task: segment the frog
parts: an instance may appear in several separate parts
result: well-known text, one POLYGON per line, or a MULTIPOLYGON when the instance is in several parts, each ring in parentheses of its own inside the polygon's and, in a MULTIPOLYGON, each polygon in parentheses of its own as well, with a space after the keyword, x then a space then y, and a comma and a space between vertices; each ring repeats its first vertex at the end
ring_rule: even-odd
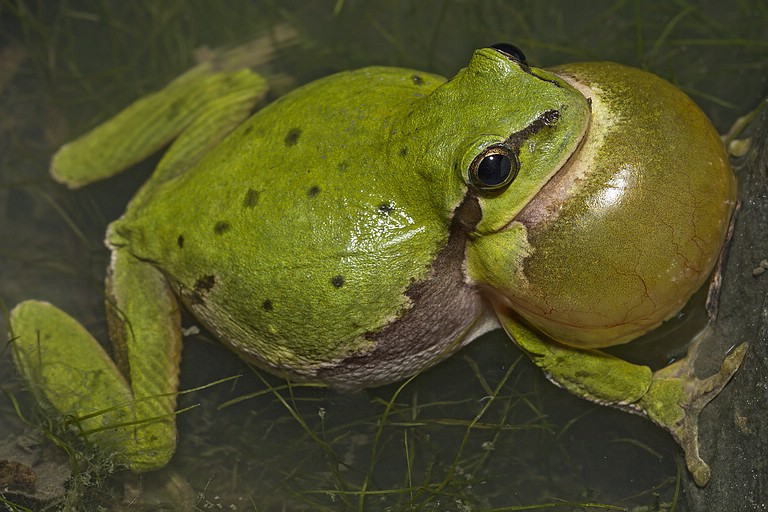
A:
POLYGON ((584 399, 641 415, 670 432, 685 453, 687 466, 696 483, 705 486, 712 473, 698 449, 698 414, 726 385, 745 357, 746 342, 724 357, 718 373, 700 379, 693 371, 694 352, 659 370, 627 361, 602 349, 629 343, 672 319, 709 278, 720 258, 736 202, 736 181, 716 129, 696 104, 673 84, 647 71, 609 62, 570 63, 548 69, 531 66, 520 48, 506 42, 478 49, 452 78, 411 69, 375 65, 319 78, 261 106, 269 84, 257 71, 214 56, 58 150, 51 161, 52 178, 72 189, 107 179, 167 146, 155 169, 128 204, 124 214, 108 226, 105 243, 111 253, 105 295, 109 336, 114 346, 114 360, 79 321, 51 303, 28 299, 11 310, 10 321, 15 365, 38 400, 53 412, 71 418, 81 435, 101 449, 117 454, 137 474, 165 467, 175 451, 182 309, 246 362, 290 381, 319 383, 344 392, 402 381, 435 365, 485 333, 500 328, 557 385, 584 399))

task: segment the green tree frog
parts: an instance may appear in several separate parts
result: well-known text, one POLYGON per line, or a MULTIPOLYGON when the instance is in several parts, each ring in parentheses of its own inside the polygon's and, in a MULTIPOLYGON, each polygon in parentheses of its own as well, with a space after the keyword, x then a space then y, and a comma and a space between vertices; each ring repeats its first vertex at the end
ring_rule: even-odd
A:
POLYGON ((267 88, 264 80, 249 69, 229 69, 214 59, 195 68, 58 151, 51 166, 53 178, 73 188, 114 175, 175 139, 151 176, 108 230, 105 241, 112 254, 105 286, 110 336, 116 347, 115 363, 80 324, 50 303, 25 301, 11 312, 16 364, 40 400, 79 420, 80 430, 99 446, 120 453, 135 472, 164 467, 176 448, 175 414, 181 344, 180 303, 212 334, 251 364, 290 379, 316 381, 344 391, 394 382, 430 367, 488 331, 501 326, 553 382, 586 399, 642 414, 670 432, 686 452, 688 467, 699 485, 709 480, 709 468, 698 454, 697 423, 699 411, 727 382, 743 359, 745 344, 730 354, 717 375, 700 380, 693 376, 688 358, 657 371, 608 355, 598 349, 629 342, 675 315, 707 278, 719 257, 735 202, 735 181, 717 132, 696 105, 673 85, 647 72, 611 63, 576 63, 547 70, 530 66, 519 49, 504 43, 476 51, 466 67, 449 80, 426 72, 389 67, 372 67, 334 74, 297 89, 250 115, 267 88))

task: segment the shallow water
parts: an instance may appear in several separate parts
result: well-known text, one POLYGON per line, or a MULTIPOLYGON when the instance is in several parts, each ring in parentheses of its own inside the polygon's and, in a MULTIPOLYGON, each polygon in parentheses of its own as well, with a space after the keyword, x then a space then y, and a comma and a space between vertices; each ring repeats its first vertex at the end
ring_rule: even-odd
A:
MULTIPOLYGON (((26 298, 49 299, 77 317, 100 339, 105 339, 102 281, 107 254, 101 242, 106 223, 120 215, 129 198, 152 169, 151 161, 117 178, 73 192, 51 182, 47 174, 48 159, 56 147, 109 116, 131 100, 153 90, 191 65, 195 48, 237 44, 278 30, 296 33, 293 39, 272 43, 259 70, 271 78, 276 94, 334 71, 375 64, 404 66, 450 75, 465 64, 474 48, 506 40, 522 47, 532 65, 545 66, 579 60, 612 60, 654 71, 686 90, 723 132, 768 90, 768 7, 762 2, 581 2, 423 1, 373 2, 232 2, 212 4, 204 1, 129 2, 93 1, 52 3, 9 2, 0 7, 0 32, 4 51, 0 60, 0 299, 9 307, 26 298)), ((179 416, 180 445, 171 467, 189 482, 200 505, 235 510, 488 510, 549 504, 571 510, 598 504, 619 508, 673 503, 678 475, 678 450, 668 435, 641 418, 587 404, 553 386, 497 331, 408 383, 348 395, 306 386, 286 387, 284 380, 257 374, 224 349, 198 334, 187 341, 182 367, 182 389, 196 388, 226 376, 243 375, 239 379, 181 396, 181 406, 201 405, 179 416), (219 405, 252 393, 259 395, 220 410, 219 405)), ((86 496, 85 509, 113 508, 123 489, 119 480, 105 492, 86 496)), ((24 400, 7 352, 0 356, 0 375, 5 388, 24 400)), ((1 405, 0 437, 20 431, 9 402, 1 405)), ((149 486, 156 477, 145 476, 142 485, 149 486)))

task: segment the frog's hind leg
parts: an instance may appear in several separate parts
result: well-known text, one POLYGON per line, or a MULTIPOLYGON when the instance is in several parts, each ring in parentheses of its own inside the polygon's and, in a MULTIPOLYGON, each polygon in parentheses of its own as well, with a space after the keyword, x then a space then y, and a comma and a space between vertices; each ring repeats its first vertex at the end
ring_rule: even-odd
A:
POLYGON ((40 405, 53 408, 52 415, 64 417, 87 439, 108 452, 123 452, 122 447, 128 442, 133 432, 126 426, 135 422, 132 391, 128 383, 104 350, 85 328, 69 315, 47 302, 29 300, 21 303, 12 310, 10 316, 13 355, 16 366, 40 405))
POLYGON ((191 127, 199 134, 201 123, 205 123, 206 137, 197 137, 197 147, 187 144, 183 155, 177 150, 173 159, 180 160, 184 157, 190 163, 219 141, 245 118, 267 91, 266 80, 247 69, 219 71, 208 61, 194 67, 160 90, 137 100, 115 116, 73 141, 61 147, 54 156, 51 165, 51 175, 58 181, 74 188, 108 178, 139 162, 164 146, 191 127))
POLYGON ((135 445, 129 455, 131 470, 146 471, 160 468, 166 464, 175 450, 176 440, 175 411, 179 380, 179 368, 182 345, 180 304, 163 274, 151 264, 134 257, 126 248, 113 248, 106 284, 107 298, 107 316, 110 334, 118 366, 130 383, 134 399, 133 409, 137 420, 135 445))
POLYGON ((706 484, 710 476, 710 469, 699 455, 698 434, 698 417, 705 405, 721 391, 739 367, 746 351, 746 344, 740 345, 727 357, 718 373, 706 379, 698 379, 693 372, 692 360, 695 356, 695 350, 690 351, 691 356, 655 372, 646 366, 633 364, 598 350, 581 349, 561 344, 544 336, 531 328, 503 305, 493 304, 503 327, 515 341, 544 372, 551 381, 579 396, 595 402, 645 416, 670 432, 685 452, 687 465, 697 484, 701 486, 706 484))
POLYGON ((177 301, 162 274, 151 265, 136 259, 122 248, 113 252, 107 287, 107 304, 110 335, 115 344, 116 365, 84 327, 71 317, 51 304, 37 301, 25 301, 11 311, 11 325, 15 362, 25 380, 40 402, 52 406, 59 414, 72 419, 84 437, 105 451, 119 453, 134 472, 158 469, 167 463, 174 451, 176 442, 175 413, 179 361, 181 349, 180 314, 177 301))

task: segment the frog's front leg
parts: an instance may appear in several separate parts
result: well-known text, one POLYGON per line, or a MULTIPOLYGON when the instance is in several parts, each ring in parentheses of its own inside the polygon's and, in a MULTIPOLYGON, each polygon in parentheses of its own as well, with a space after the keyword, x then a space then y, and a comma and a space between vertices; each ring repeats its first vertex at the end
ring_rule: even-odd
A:
POLYGON ((26 300, 10 313, 16 363, 29 387, 43 403, 49 404, 61 415, 70 417, 83 436, 107 452, 118 453, 134 472, 149 471, 164 466, 173 454, 176 442, 175 413, 179 358, 181 349, 180 316, 177 301, 162 274, 149 264, 139 261, 123 248, 113 252, 107 284, 107 304, 110 334, 115 344, 117 366, 92 336, 73 318, 49 303, 26 300))
POLYGON ((577 395, 595 402, 643 415, 669 431, 685 452, 686 463, 697 485, 704 486, 710 478, 710 468, 699 455, 698 434, 698 418, 701 411, 711 399, 717 395, 736 371, 744 357, 747 345, 741 344, 727 357, 718 373, 705 379, 695 378, 692 365, 695 347, 690 350, 689 356, 669 366, 654 372, 648 367, 631 363, 597 350, 579 349, 555 342, 530 328, 504 306, 495 304, 500 323, 515 341, 546 374, 551 381, 577 395))

